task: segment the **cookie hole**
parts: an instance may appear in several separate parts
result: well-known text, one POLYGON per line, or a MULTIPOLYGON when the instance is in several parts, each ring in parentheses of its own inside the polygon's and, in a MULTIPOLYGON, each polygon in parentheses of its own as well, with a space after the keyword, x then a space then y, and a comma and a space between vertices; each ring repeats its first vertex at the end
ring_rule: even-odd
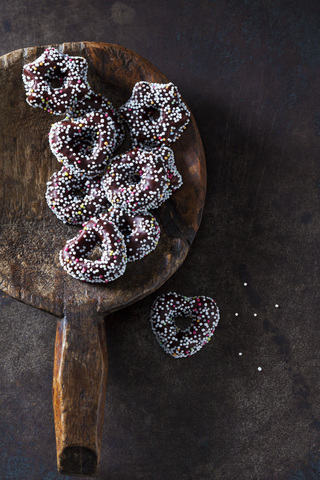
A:
POLYGON ((100 245, 96 245, 92 251, 87 255, 87 259, 93 261, 95 261, 101 259, 101 258, 103 251, 100 245))
POLYGON ((80 133, 79 131, 77 135, 75 135, 73 149, 77 154, 84 156, 89 155, 92 151, 95 146, 96 142, 96 132, 95 130, 91 130, 87 129, 89 130, 84 130, 80 133))
POLYGON ((60 88, 64 86, 64 82, 67 75, 59 70, 57 67, 56 69, 52 69, 47 72, 47 79, 46 79, 49 85, 52 89, 56 89, 60 88))
POLYGON ((174 319, 176 325, 179 329, 183 331, 188 329, 192 321, 192 318, 190 317, 179 317, 174 319))
POLYGON ((83 199, 83 198, 85 194, 83 189, 79 188, 80 189, 76 189, 72 190, 72 194, 75 200, 77 199, 78 200, 83 199))
POLYGON ((51 79, 50 84, 51 88, 56 89, 61 88, 63 85, 64 79, 62 78, 53 78, 55 79, 51 79))
POLYGON ((120 230, 123 236, 127 237, 131 235, 132 234, 132 230, 128 224, 125 224, 120 226, 120 230))
POLYGON ((140 183, 141 179, 141 176, 138 174, 135 174, 131 175, 129 179, 129 183, 132 184, 136 185, 140 183))
POLYGON ((160 115, 160 111, 154 107, 148 107, 147 114, 150 119, 155 121, 155 120, 159 119, 160 115))

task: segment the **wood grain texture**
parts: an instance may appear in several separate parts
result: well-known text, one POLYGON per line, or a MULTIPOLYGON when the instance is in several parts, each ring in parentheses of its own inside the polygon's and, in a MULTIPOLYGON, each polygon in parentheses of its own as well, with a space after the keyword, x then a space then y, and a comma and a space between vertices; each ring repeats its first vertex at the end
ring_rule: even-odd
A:
POLYGON ((92 315, 92 306, 89 304, 82 308, 78 313, 66 312, 65 317, 58 321, 56 335, 53 390, 53 399, 57 450, 57 465, 60 473, 83 475, 96 475, 100 457, 101 443, 107 376, 107 352, 104 321, 102 315, 92 315))
MULTIPOLYGON (((173 147, 178 168, 182 175, 185 184, 156 213, 160 223, 162 233, 158 248, 142 260, 129 265, 124 276, 106 287, 83 283, 65 274, 59 263, 58 255, 66 240, 75 236, 78 229, 62 224, 47 207, 44 196, 47 182, 51 174, 60 168, 50 151, 47 138, 51 123, 58 121, 63 117, 50 115, 39 109, 33 109, 26 103, 24 89, 21 79, 22 67, 39 56, 45 47, 18 50, 0 58, 0 150, 1 154, 0 177, 1 230, 0 235, 0 287, 15 298, 59 316, 63 315, 65 300, 64 290, 68 290, 73 305, 79 305, 94 300, 98 312, 109 313, 132 303, 160 287, 181 265, 187 254, 201 220, 206 188, 206 168, 201 140, 193 118, 181 138, 173 147)), ((114 45, 84 42, 63 44, 56 47, 64 53, 85 56, 89 64, 89 80, 93 90, 109 97, 117 108, 129 98, 133 85, 140 80, 163 82, 168 81, 154 66, 131 51, 114 45)))
MULTIPOLYGON (((142 260, 128 265, 126 273, 108 287, 80 282, 67 275, 59 265, 58 255, 66 240, 74 237, 77 229, 63 224, 49 211, 44 198, 46 184, 53 171, 58 169, 56 160, 50 152, 47 138, 51 123, 60 120, 38 109, 33 109, 26 103, 24 89, 21 78, 22 67, 39 56, 44 48, 31 48, 10 53, 0 59, 0 89, 2 93, 0 103, 0 150, 2 158, 0 169, 0 201, 2 206, 0 240, 0 287, 15 298, 64 318, 58 321, 56 337, 53 391, 58 468, 61 473, 83 475, 96 475, 100 455, 107 368, 106 342, 102 321, 98 314, 109 313, 142 298, 159 287, 172 275, 185 259, 201 220, 206 188, 206 170, 201 140, 193 117, 183 137, 173 146, 177 165, 185 185, 156 213, 161 227, 161 238, 156 250, 142 260)), ((64 53, 84 56, 89 62, 89 81, 93 90, 109 97, 117 108, 129 98, 134 84, 141 80, 163 83, 168 81, 154 66, 134 53, 124 48, 109 44, 72 43, 56 46, 64 53)))

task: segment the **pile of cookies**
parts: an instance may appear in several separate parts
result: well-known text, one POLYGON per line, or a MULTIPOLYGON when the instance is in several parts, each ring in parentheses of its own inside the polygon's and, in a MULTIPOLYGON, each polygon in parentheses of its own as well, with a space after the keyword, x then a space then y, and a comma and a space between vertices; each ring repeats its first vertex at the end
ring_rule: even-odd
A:
POLYGON ((142 81, 135 84, 130 99, 117 110, 106 97, 94 92, 87 81, 88 64, 84 58, 67 56, 52 47, 47 49, 35 61, 24 66, 22 77, 26 89, 27 101, 32 107, 39 107, 51 114, 65 115, 64 120, 54 123, 49 133, 49 142, 52 153, 62 165, 60 171, 54 173, 47 184, 46 200, 53 213, 64 223, 83 226, 78 236, 68 241, 60 253, 60 263, 67 273, 80 280, 90 282, 107 283, 114 280, 124 273, 128 261, 139 260, 156 248, 160 237, 160 227, 152 211, 156 209, 182 185, 182 178, 176 167, 174 154, 169 145, 179 139, 190 119, 190 113, 173 83, 159 84, 142 81), (125 124, 129 132, 132 149, 120 155, 115 154, 125 139, 125 124))

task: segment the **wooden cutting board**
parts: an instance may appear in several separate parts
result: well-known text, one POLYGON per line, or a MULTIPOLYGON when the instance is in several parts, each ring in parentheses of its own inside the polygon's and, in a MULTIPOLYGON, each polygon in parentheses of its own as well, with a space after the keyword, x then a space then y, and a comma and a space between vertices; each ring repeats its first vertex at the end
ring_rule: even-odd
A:
MULTIPOLYGON (((181 137, 173 146, 177 166, 183 178, 184 185, 155 213, 161 228, 161 238, 156 250, 140 261, 129 263, 124 275, 106 286, 84 283, 67 275, 60 265, 58 255, 65 242, 76 235, 78 228, 66 225, 59 221, 46 205, 45 196, 46 184, 53 172, 59 170, 60 166, 51 152, 48 143, 48 133, 52 124, 63 118, 29 106, 25 99, 25 92, 21 76, 23 65, 36 59, 46 47, 35 47, 14 51, 0 58, 0 287, 11 296, 28 304, 47 311, 59 317, 57 327, 53 389, 58 465, 59 472, 67 474, 95 475, 99 464, 107 372, 107 355, 104 322, 105 315, 136 302, 160 287, 181 265, 187 254, 200 224, 206 191, 206 171, 204 153, 194 117, 181 137)), ((93 90, 109 98, 117 108, 130 97, 135 82, 143 80, 160 83, 168 82, 165 76, 146 60, 135 53, 120 46, 100 43, 78 42, 55 45, 61 52, 86 58, 89 66, 88 79, 93 90)))

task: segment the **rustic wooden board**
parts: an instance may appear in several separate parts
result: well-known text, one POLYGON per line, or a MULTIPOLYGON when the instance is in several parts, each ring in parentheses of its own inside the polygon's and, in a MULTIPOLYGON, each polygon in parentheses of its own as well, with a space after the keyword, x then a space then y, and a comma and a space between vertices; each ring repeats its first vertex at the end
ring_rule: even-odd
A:
MULTIPOLYGON (((156 250, 140 261, 129 264, 124 275, 108 286, 83 283, 67 275, 59 264, 59 252, 67 240, 75 236, 78 228, 67 226, 58 220, 47 207, 44 195, 48 179, 59 166, 50 151, 47 137, 51 124, 61 119, 29 106, 26 102, 21 76, 23 65, 32 61, 42 53, 44 47, 14 51, 0 58, 0 150, 1 154, 0 179, 1 226, 0 235, 0 287, 11 296, 64 318, 58 321, 56 337, 53 389, 58 471, 66 474, 95 475, 99 464, 107 377, 107 349, 102 316, 139 300, 159 287, 172 275, 185 259, 201 220, 206 188, 206 169, 201 140, 193 117, 184 135, 173 147, 178 168, 185 184, 155 213, 161 225, 161 238, 156 250)), ((117 108, 130 97, 134 84, 141 80, 166 84, 167 79, 151 64, 134 53, 119 46, 93 43, 73 43, 56 46, 64 53, 85 57, 89 64, 89 81, 94 91, 108 96, 117 108)))
MULTIPOLYGON (((63 315, 65 304, 80 305, 89 301, 95 304, 94 309, 98 312, 109 313, 136 301, 158 288, 173 274, 185 259, 201 219, 206 187, 206 172, 204 155, 201 140, 193 117, 182 138, 173 146, 178 167, 183 177, 184 185, 156 214, 160 221, 162 235, 157 249, 143 260, 129 264, 125 275, 108 286, 85 284, 65 274, 59 264, 58 255, 66 240, 75 236, 77 228, 64 225, 55 217, 46 205, 44 194, 49 176, 60 167, 50 150, 47 137, 51 124, 63 118, 29 106, 25 100, 25 93, 21 78, 23 65, 32 61, 42 53, 44 46, 14 51, 0 58, 0 151, 1 155, 0 180, 1 229, 0 234, 0 287, 10 295, 31 305, 48 311, 59 316, 63 315)), ((89 80, 93 90, 109 97, 117 108, 129 98, 133 85, 140 80, 163 82, 168 81, 155 67, 138 55, 122 47, 107 44, 82 42, 84 43, 68 43, 57 46, 62 52, 85 57, 89 64, 89 80)))

